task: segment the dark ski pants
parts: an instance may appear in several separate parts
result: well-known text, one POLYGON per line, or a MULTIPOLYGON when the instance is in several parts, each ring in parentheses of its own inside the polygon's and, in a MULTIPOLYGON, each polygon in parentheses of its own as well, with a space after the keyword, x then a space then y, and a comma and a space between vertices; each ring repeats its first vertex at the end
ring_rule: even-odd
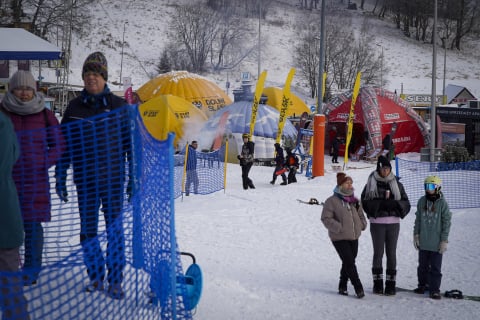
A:
POLYGON ((196 170, 187 170, 186 175, 186 183, 185 192, 187 196, 189 195, 192 183, 193 183, 193 192, 194 194, 198 194, 199 178, 196 170))
POLYGON ((44 241, 44 231, 41 222, 29 221, 24 221, 25 239, 24 265, 23 266, 24 275, 28 278, 27 282, 31 282, 36 281, 40 272, 42 264, 42 257, 44 241))
POLYGON ((106 264, 108 271, 108 275, 107 279, 110 284, 117 283, 121 283, 123 279, 123 271, 126 263, 122 213, 123 199, 123 185, 116 183, 106 186, 99 186, 92 183, 85 185, 77 185, 79 211, 81 223, 80 240, 83 251, 84 258, 84 262, 87 268, 87 272, 91 281, 103 281, 105 276, 105 261, 100 244, 98 232, 99 216, 99 210, 101 204, 104 217, 107 239, 106 260, 106 264))
POLYGON ((251 163, 247 163, 242 166, 241 165, 242 171, 242 179, 243 187, 245 190, 249 188, 247 187, 251 187, 253 186, 253 182, 252 181, 249 177, 249 172, 253 164, 253 163, 249 162, 251 163))
POLYGON ((297 182, 296 175, 297 170, 296 167, 290 167, 289 170, 287 180, 288 180, 288 184, 292 183, 296 183, 297 182))
POLYGON ((342 262, 340 273, 340 280, 346 282, 348 278, 356 289, 361 286, 361 284, 355 262, 358 252, 358 240, 340 240, 338 241, 332 241, 333 244, 342 262))
POLYGON ((419 264, 417 269, 418 283, 419 287, 422 286, 424 287, 428 285, 430 293, 440 292, 440 288, 442 276, 441 269, 442 265, 442 261, 443 255, 438 252, 429 251, 425 250, 419 250, 419 264))
POLYGON ((388 224, 370 223, 370 231, 372 239, 373 249, 373 257, 372 268, 377 269, 381 269, 383 265, 382 262, 384 253, 386 253, 386 257, 387 261, 386 265, 388 270, 396 270, 396 254, 397 242, 399 234, 400 228, 400 223, 388 224))

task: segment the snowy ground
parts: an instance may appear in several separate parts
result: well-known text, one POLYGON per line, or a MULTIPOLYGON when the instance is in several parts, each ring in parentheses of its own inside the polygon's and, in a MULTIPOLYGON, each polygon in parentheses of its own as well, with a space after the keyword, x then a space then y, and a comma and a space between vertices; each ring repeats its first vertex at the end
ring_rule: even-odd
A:
MULTIPOLYGON (((330 158, 326 155, 324 176, 309 180, 303 175, 298 175, 298 183, 284 186, 269 184, 273 168, 253 167, 250 175, 256 186, 256 190, 242 190, 240 166, 229 164, 226 191, 204 196, 196 195, 176 200, 176 229, 180 250, 194 253, 204 274, 204 290, 194 318, 200 320, 326 319, 471 319, 478 318, 479 303, 472 301, 444 299, 435 301, 423 296, 402 292, 393 297, 371 295, 372 282, 371 271, 372 248, 369 228, 361 235, 357 265, 367 296, 360 300, 353 296, 353 287, 349 287, 350 296, 346 297, 336 294, 340 261, 320 220, 322 207, 300 204, 296 199, 310 200, 311 196, 323 201, 330 196, 335 185, 335 174, 330 167, 330 158)), ((480 224, 478 209, 453 210, 453 216, 449 247, 444 257, 442 290, 460 289, 465 294, 480 295, 480 278, 478 232, 477 228, 480 224)), ((414 206, 402 223, 397 253, 398 267, 397 286, 413 289, 416 285, 417 252, 412 246, 412 234, 415 210, 414 206)), ((361 162, 349 162, 357 168, 345 170, 353 178, 357 196, 359 196, 369 174, 374 168, 373 164, 361 162)), ((416 204, 417 199, 411 199, 412 205, 416 204)))

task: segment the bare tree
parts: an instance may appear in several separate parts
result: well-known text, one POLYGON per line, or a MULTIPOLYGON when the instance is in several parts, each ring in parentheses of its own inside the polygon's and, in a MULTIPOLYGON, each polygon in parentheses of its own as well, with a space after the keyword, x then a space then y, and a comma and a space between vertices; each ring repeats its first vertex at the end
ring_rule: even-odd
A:
POLYGON ((213 70, 217 71, 223 69, 229 69, 243 61, 246 57, 257 46, 253 45, 249 48, 246 44, 248 39, 249 31, 248 26, 241 17, 235 15, 235 11, 232 9, 217 13, 218 21, 218 27, 217 36, 213 39, 210 57, 213 70))
MULTIPOLYGON (((369 25, 364 25, 360 33, 356 35, 350 21, 344 17, 329 16, 326 23, 325 56, 325 72, 327 72, 327 87, 326 91, 348 89, 352 88, 357 74, 360 70, 362 73, 362 84, 375 84, 379 85, 381 76, 388 73, 388 67, 382 63, 383 57, 379 54, 373 39, 366 36, 365 30, 369 25)), ((295 51, 295 59, 301 72, 302 77, 308 82, 312 99, 316 96, 317 92, 319 60, 319 31, 311 26, 314 25, 306 20, 301 28, 304 32, 295 51)))
MULTIPOLYGON (((248 39, 250 33, 248 27, 241 18, 236 13, 236 8, 232 6, 222 7, 226 10, 215 11, 205 6, 192 5, 178 6, 176 13, 172 18, 169 34, 173 42, 174 50, 169 50, 170 56, 174 54, 177 58, 181 56, 187 56, 189 62, 187 70, 201 73, 210 67, 216 71, 231 68, 240 63, 256 47, 253 45, 249 47, 244 45, 248 39), (210 65, 206 64, 209 60, 210 65)), ((170 57, 171 62, 175 60, 170 57)))
POLYGON ((213 41, 217 35, 218 29, 217 17, 215 11, 199 5, 187 5, 177 7, 176 12, 171 20, 169 35, 175 43, 185 49, 185 53, 188 55, 190 62, 190 71, 195 72, 201 72, 205 71, 205 64, 209 55, 213 41))
POLYGON ((90 17, 88 10, 84 10, 95 0, 72 0, 68 1, 60 0, 12 0, 11 5, 14 13, 13 16, 14 22, 20 22, 25 11, 31 13, 25 19, 31 23, 32 32, 37 35, 43 38, 48 38, 56 28, 63 28, 63 25, 70 24, 76 32, 80 32, 85 25, 88 24, 90 17))

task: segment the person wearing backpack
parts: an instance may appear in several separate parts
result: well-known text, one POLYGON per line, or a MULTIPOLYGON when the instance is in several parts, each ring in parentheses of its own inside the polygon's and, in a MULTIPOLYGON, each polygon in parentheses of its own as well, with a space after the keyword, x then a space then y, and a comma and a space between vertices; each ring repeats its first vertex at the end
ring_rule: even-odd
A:
POLYGON ((285 163, 286 167, 288 170, 287 182, 288 184, 297 182, 296 175, 296 173, 299 167, 299 161, 297 156, 292 152, 291 148, 286 148, 286 152, 287 154, 285 163))
POLYGON ((279 143, 275 143, 274 148, 275 146, 275 169, 274 169, 272 181, 270 181, 270 184, 274 185, 278 175, 281 175, 282 179, 282 181, 281 185, 287 185, 287 178, 285 174, 286 170, 285 165, 285 158, 283 153, 283 149, 280 145, 279 143))

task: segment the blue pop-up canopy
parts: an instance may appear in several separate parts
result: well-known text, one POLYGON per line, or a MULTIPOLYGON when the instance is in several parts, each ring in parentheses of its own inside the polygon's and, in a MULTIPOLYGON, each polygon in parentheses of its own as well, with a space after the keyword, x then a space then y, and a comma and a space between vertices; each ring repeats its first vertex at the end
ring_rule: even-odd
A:
POLYGON ((45 40, 21 28, 0 28, 0 60, 57 60, 61 59, 62 52, 59 48, 45 40))

